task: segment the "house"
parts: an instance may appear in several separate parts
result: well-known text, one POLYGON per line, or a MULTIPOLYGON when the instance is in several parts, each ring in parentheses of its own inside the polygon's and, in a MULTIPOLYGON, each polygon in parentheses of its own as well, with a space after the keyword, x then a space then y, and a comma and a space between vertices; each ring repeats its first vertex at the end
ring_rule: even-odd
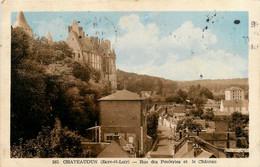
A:
POLYGON ((83 28, 78 26, 78 22, 74 20, 71 26, 68 26, 68 37, 66 42, 73 51, 73 58, 77 61, 88 64, 93 68, 98 71, 101 72, 101 76, 105 79, 110 82, 111 86, 112 92, 115 92, 117 88, 116 65, 115 60, 116 59, 116 55, 113 49, 111 49, 111 44, 109 40, 101 40, 97 38, 99 37, 88 37, 83 30, 83 28))
POLYGON ((216 101, 211 99, 208 99, 206 103, 204 105, 204 109, 207 109, 205 110, 209 109, 209 110, 214 112, 218 112, 220 108, 219 102, 216 101))
POLYGON ((236 132, 224 132, 214 133, 200 132, 199 135, 200 138, 215 146, 219 148, 236 148, 237 142, 236 143, 237 139, 235 133, 236 132))
POLYGON ((226 154, 224 151, 224 149, 219 148, 209 143, 197 136, 188 134, 183 138, 182 138, 180 142, 174 146, 173 151, 174 149, 174 158, 226 158, 226 154))
POLYGON ((234 112, 239 112, 243 114, 249 114, 248 107, 248 101, 246 100, 222 100, 220 106, 220 111, 218 115, 222 114, 223 115, 230 115, 234 112))
POLYGON ((225 100, 245 100, 244 95, 245 97, 245 91, 241 88, 234 86, 232 87, 231 87, 225 90, 225 100))
POLYGON ((135 147, 135 149, 137 156, 141 156, 146 154, 147 152, 149 141, 147 138, 147 120, 146 113, 147 115, 146 99, 141 97, 136 93, 131 92, 125 89, 123 89, 105 97, 99 99, 100 109, 100 141, 103 142, 112 142, 114 136, 120 136, 135 147))
POLYGON ((215 122, 213 121, 208 121, 201 119, 195 119, 194 122, 200 124, 202 127, 202 131, 209 133, 211 133, 215 132, 216 128, 215 122))
POLYGON ((158 112, 160 112, 158 121, 159 125, 163 125, 171 128, 175 131, 177 128, 178 121, 179 121, 185 118, 187 112, 184 105, 179 105, 173 104, 175 105, 165 105, 161 106, 158 108, 158 112))

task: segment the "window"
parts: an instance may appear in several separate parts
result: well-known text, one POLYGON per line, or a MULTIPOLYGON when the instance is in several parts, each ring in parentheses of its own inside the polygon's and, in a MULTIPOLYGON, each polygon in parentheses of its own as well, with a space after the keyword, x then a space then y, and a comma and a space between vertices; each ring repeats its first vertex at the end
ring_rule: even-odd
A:
POLYGON ((135 137, 131 136, 129 138, 129 143, 133 144, 132 143, 134 142, 134 138, 135 137))
POLYGON ((118 132, 114 132, 114 135, 117 136, 118 136, 118 132))
POLYGON ((106 141, 112 141, 113 140, 113 136, 106 136, 106 141))

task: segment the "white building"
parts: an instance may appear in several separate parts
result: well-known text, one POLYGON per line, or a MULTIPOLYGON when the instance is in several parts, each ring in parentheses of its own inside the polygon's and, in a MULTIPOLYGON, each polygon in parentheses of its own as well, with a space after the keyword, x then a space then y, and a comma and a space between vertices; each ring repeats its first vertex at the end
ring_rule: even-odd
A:
POLYGON ((244 90, 241 88, 233 86, 234 87, 231 87, 225 90, 225 100, 245 100, 244 98, 245 94, 244 90))

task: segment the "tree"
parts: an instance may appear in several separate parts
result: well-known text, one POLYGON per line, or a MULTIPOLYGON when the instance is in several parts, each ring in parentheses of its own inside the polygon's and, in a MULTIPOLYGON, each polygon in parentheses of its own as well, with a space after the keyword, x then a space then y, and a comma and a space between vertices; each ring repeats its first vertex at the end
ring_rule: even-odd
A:
POLYGON ((179 89, 177 92, 177 94, 181 97, 183 101, 187 101, 186 100, 188 96, 188 93, 187 92, 182 90, 183 89, 179 89))
POLYGON ((197 108, 199 109, 193 110, 195 109, 191 110, 191 114, 195 116, 196 117, 201 117, 203 114, 204 113, 202 109, 201 108, 197 108))
POLYGON ((94 125, 98 118, 98 98, 100 98, 101 92, 107 87, 103 83, 97 86, 89 83, 90 78, 98 80, 100 76, 86 64, 82 64, 77 62, 72 59, 72 52, 68 45, 64 42, 58 42, 48 43, 44 40, 30 38, 22 29, 17 28, 12 29, 11 58, 11 145, 17 143, 21 140, 25 141, 36 137, 43 127, 52 127, 57 116, 63 125, 67 126, 70 130, 77 131, 83 136, 86 135, 86 129, 94 125))
POLYGON ((178 120, 177 127, 177 131, 188 128, 189 130, 193 131, 202 130, 202 125, 195 122, 191 119, 189 118, 185 118, 187 119, 183 119, 179 121, 178 120))
POLYGON ((19 145, 12 146, 11 151, 11 157, 22 158, 29 158, 33 157, 44 158, 50 158, 57 157, 55 158, 76 157, 84 157, 84 153, 81 145, 81 141, 80 136, 66 128, 62 128, 61 123, 57 118, 53 129, 50 129, 50 127, 43 127, 42 131, 40 132, 39 133, 36 139, 31 139, 23 143, 21 141, 19 145))
POLYGON ((178 103, 178 104, 183 102, 183 99, 177 94, 172 94, 174 95, 169 95, 171 96, 166 97, 166 101, 169 102, 174 102, 178 103))
POLYGON ((212 120, 214 118, 214 114, 213 111, 208 110, 202 114, 201 117, 206 120, 212 120))

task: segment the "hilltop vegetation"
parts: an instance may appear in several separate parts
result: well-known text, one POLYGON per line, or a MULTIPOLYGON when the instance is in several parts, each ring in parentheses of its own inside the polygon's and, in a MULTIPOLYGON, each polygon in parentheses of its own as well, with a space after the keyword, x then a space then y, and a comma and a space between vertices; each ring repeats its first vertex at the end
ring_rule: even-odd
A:
POLYGON ((202 87, 206 88, 212 92, 214 96, 215 97, 224 98, 224 90, 232 86, 237 86, 243 88, 246 92, 246 96, 248 93, 248 80, 247 78, 237 79, 227 79, 207 80, 185 81, 174 81, 152 76, 144 75, 139 75, 134 73, 130 73, 119 70, 117 70, 118 84, 119 82, 118 89, 123 89, 125 82, 125 85, 126 89, 139 93, 142 91, 151 91, 162 97, 166 97, 173 94, 177 93, 177 91, 181 89, 182 90, 188 92, 191 86, 195 86, 199 85, 202 87))
POLYGON ((154 92, 158 95, 163 95, 172 94, 177 90, 178 86, 177 82, 169 80, 164 79, 162 78, 145 75, 139 75, 134 73, 130 73, 119 70, 117 70, 118 88, 120 90, 124 88, 125 85, 125 88, 131 91, 139 93, 142 91, 150 91, 154 92))

